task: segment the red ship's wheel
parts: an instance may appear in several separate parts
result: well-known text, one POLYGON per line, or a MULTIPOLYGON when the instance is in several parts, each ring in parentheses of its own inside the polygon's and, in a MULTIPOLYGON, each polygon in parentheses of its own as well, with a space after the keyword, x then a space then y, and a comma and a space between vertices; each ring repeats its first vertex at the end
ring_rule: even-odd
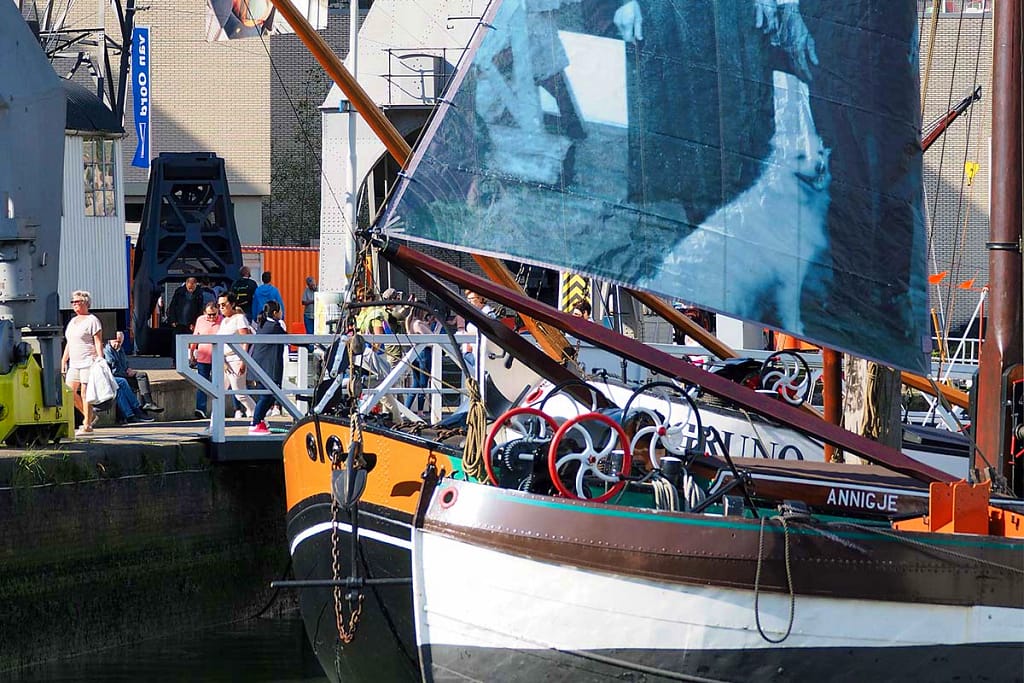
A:
POLYGON ((602 502, 608 501, 622 491, 626 484, 625 476, 629 474, 632 462, 628 438, 620 425, 607 415, 592 412, 575 417, 563 424, 554 435, 548 455, 549 474, 556 489, 567 498, 586 499, 602 502), (587 421, 598 421, 609 430, 607 442, 598 448, 594 442, 594 436, 581 424, 587 421), (582 451, 559 454, 559 447, 570 432, 581 438, 584 444, 582 451), (599 480, 609 487, 602 495, 591 497, 586 480, 588 476, 599 480), (563 482, 560 471, 574 463, 578 464, 572 490, 563 482), (613 453, 617 445, 623 454, 621 465, 617 471, 610 472, 613 453))
POLYGON ((488 479, 492 485, 499 485, 493 466, 495 439, 499 431, 504 428, 507 423, 513 423, 520 432, 542 438, 547 433, 555 433, 558 429, 558 425, 552 417, 538 409, 530 407, 518 407, 507 411, 494 422, 488 434, 484 448, 484 462, 488 479))

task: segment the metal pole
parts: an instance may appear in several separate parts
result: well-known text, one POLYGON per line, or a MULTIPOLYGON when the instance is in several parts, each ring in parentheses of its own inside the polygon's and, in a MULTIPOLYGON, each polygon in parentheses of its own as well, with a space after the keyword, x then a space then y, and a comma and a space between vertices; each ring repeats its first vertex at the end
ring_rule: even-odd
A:
MULTIPOLYGON (((836 350, 822 348, 823 376, 823 404, 824 419, 831 424, 842 426, 843 411, 842 406, 842 357, 836 350)), ((832 462, 836 460, 837 449, 833 445, 825 443, 824 458, 826 462, 832 462)))
POLYGON ((113 110, 114 103, 110 101, 106 94, 106 82, 107 66, 105 13, 107 0, 98 0, 98 20, 99 30, 97 62, 97 94, 101 101, 113 110))
MULTIPOLYGON (((351 238, 345 242, 343 272, 345 276, 344 288, 346 292, 349 287, 349 281, 356 269, 356 245, 355 236, 358 226, 358 199, 359 179, 357 145, 357 131, 359 120, 358 110, 349 102, 348 113, 348 139, 349 189, 346 206, 351 234, 351 238)), ((349 0, 349 45, 348 50, 349 70, 354 81, 358 81, 358 53, 359 7, 358 0, 349 0)))
MULTIPOLYGON (((1007 417, 1004 373, 1022 362, 1022 276, 1021 231, 1022 217, 1022 73, 1022 20, 1020 0, 1002 0, 995 6, 993 43, 992 172, 989 256, 989 319, 981 351, 978 386, 978 403, 975 432, 978 449, 990 463, 1002 463, 1004 467, 995 466, 996 474, 1011 475, 1012 459, 1006 458, 1010 440, 1010 422, 1007 417)), ((981 463, 976 451, 972 456, 972 470, 981 463)), ((982 473, 981 478, 987 480, 988 474, 982 473)))
POLYGON ((127 84, 130 77, 129 72, 132 38, 136 8, 134 0, 127 0, 123 13, 118 7, 121 26, 121 48, 119 71, 119 80, 117 86, 117 92, 113 106, 114 113, 124 125, 125 103, 127 84))

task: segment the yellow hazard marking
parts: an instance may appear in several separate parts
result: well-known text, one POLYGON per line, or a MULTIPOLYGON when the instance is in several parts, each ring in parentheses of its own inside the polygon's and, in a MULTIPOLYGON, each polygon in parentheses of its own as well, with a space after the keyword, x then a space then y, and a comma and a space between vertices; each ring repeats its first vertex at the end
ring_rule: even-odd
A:
POLYGON ((570 311, 573 306, 579 301, 584 300, 589 302, 590 294, 589 279, 581 275, 568 273, 562 275, 561 300, 560 308, 564 311, 570 311))
POLYGON ((972 184, 974 177, 978 171, 980 167, 979 163, 970 161, 965 163, 965 171, 967 178, 968 185, 972 184))

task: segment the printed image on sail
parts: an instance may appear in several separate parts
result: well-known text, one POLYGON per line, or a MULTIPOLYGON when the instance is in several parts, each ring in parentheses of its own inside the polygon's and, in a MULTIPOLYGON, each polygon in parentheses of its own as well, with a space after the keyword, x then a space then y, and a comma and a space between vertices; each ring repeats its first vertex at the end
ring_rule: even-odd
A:
POLYGON ((411 239, 561 268, 647 289, 905 369, 924 371, 928 344, 915 4, 870 0, 830 3, 813 0, 782 4, 744 0, 633 2, 545 0, 506 0, 490 10, 453 85, 383 214, 384 229, 411 239))

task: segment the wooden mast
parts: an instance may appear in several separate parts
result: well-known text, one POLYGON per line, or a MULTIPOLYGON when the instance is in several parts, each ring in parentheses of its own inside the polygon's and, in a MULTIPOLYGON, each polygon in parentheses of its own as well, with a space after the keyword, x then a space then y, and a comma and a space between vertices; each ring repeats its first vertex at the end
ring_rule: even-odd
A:
MULTIPOLYGON (((974 428, 978 451, 972 454, 974 467, 983 468, 991 465, 995 472, 981 472, 982 479, 1002 475, 1010 479, 1013 473, 1013 461, 1008 455, 1012 426, 1006 401, 1010 382, 1021 378, 1022 348, 1022 253, 1021 249, 1022 203, 1022 43, 1022 17, 1020 0, 1000 0, 994 8, 993 43, 992 169, 989 262, 990 299, 988 324, 981 350, 978 384, 978 405, 974 428)), ((1021 494, 1022 482, 1017 472, 1016 493, 1021 494)))
MULTIPOLYGON (((342 62, 303 15, 295 9, 290 0, 271 0, 311 53, 349 100, 400 166, 405 166, 411 154, 411 147, 401 134, 380 110, 372 99, 347 70, 342 62)), ((556 360, 562 361, 570 345, 562 333, 555 329, 541 325, 532 319, 523 317, 523 323, 547 355, 556 360)), ((515 278, 499 259, 473 254, 474 260, 489 279, 518 293, 524 293, 515 278)), ((359 4, 353 1, 350 5, 350 12, 359 4)))

